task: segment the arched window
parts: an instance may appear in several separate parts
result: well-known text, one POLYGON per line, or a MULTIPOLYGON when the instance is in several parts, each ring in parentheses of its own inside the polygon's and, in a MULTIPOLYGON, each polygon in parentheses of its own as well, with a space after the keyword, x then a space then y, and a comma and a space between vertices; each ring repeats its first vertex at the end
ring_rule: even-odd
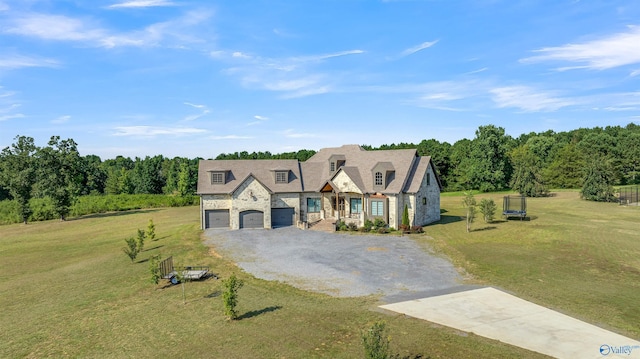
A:
POLYGON ((381 172, 376 172, 375 175, 375 180, 374 184, 377 186, 382 186, 383 184, 383 177, 381 172))

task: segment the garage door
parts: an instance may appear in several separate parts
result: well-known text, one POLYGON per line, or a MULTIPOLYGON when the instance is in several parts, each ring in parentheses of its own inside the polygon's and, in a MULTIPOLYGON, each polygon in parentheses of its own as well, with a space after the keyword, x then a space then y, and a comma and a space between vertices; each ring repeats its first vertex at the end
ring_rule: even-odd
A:
POLYGON ((229 218, 229 210, 205 210, 205 228, 229 228, 230 223, 229 218))
POLYGON ((272 228, 287 226, 291 226, 294 224, 295 212, 294 208, 272 208, 272 228))
POLYGON ((263 212, 254 210, 246 211, 240 213, 240 228, 264 228, 264 217, 263 212))

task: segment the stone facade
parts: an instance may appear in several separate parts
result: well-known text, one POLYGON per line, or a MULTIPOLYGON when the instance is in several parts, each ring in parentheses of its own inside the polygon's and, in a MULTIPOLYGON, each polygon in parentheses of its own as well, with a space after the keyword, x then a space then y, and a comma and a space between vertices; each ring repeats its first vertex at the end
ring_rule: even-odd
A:
POLYGON ((198 180, 198 193, 201 197, 201 220, 203 229, 209 223, 215 223, 215 227, 226 226, 226 215, 218 210, 229 210, 229 229, 240 229, 244 217, 246 227, 253 227, 263 221, 263 228, 272 228, 272 222, 276 225, 289 225, 293 218, 293 224, 305 229, 307 224, 326 219, 334 221, 339 219, 362 227, 367 219, 383 218, 392 228, 398 228, 402 221, 404 206, 407 205, 411 225, 425 225, 440 219, 440 183, 430 158, 418 156, 416 150, 400 150, 366 151, 358 145, 348 145, 337 148, 322 149, 304 163, 293 160, 232 160, 228 161, 202 160, 199 165, 198 180), (319 206, 309 212, 308 199, 319 200, 319 206), (382 206, 371 207, 374 201, 382 201, 382 206), (287 210, 280 210, 272 216, 274 208, 287 210), (213 175, 225 174, 222 178, 213 175))

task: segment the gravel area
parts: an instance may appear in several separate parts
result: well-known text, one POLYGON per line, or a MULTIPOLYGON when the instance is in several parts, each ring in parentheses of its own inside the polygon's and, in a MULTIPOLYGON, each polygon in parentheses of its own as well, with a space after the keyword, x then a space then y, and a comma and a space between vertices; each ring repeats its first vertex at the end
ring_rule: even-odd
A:
POLYGON ((228 230, 212 229, 206 230, 206 244, 214 248, 216 252, 232 260, 245 271, 261 279, 281 281, 305 290, 319 292, 339 297, 352 297, 372 295, 380 295, 384 301, 406 300, 461 290, 461 278, 452 264, 443 258, 427 253, 408 237, 341 234, 298 229, 293 227, 285 227, 271 230, 257 229, 228 230))

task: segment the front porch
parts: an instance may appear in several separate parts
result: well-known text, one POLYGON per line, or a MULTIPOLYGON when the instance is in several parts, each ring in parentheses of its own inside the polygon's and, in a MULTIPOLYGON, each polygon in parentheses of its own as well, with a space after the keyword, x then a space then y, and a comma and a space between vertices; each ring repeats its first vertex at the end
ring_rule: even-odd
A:
POLYGON ((353 223, 359 227, 364 225, 366 218, 364 210, 364 205, 366 201, 366 197, 363 193, 348 192, 342 193, 334 189, 328 182, 321 191, 321 219, 336 221, 343 221, 348 224, 353 223))

